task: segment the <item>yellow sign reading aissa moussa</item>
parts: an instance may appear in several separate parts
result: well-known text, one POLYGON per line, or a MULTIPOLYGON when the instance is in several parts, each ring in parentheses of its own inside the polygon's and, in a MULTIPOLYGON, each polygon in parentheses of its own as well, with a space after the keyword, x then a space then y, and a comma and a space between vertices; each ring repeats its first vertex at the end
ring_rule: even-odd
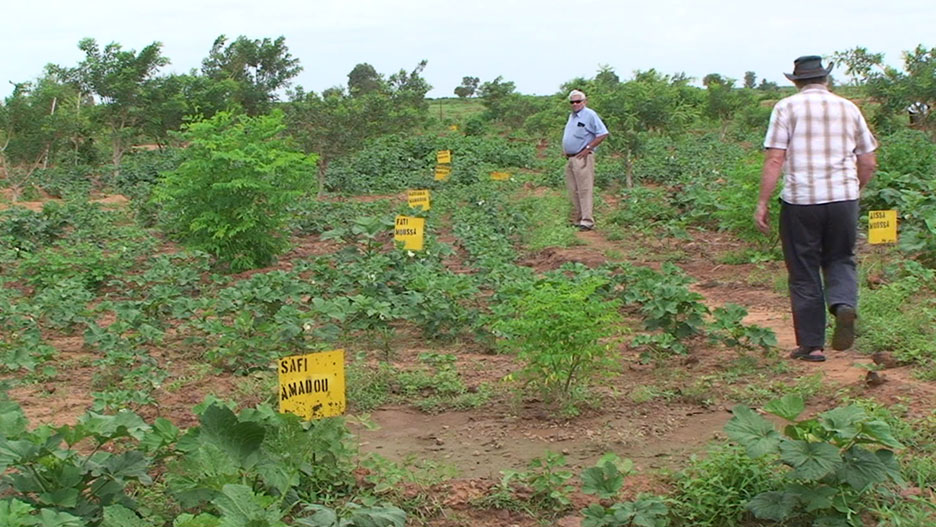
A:
POLYGON ((872 244, 897 243, 897 210, 881 210, 879 211, 869 211, 869 221, 868 242, 872 244))
POLYGON ((490 179, 493 180, 503 181, 504 180, 509 180, 511 176, 509 172, 500 172, 496 171, 490 173, 490 179))
POLYGON ((340 415, 344 413, 346 405, 345 393, 344 350, 339 350, 286 357, 278 361, 279 385, 279 411, 293 413, 308 420, 340 415))
POLYGON ((408 190, 408 205, 412 208, 420 208, 425 211, 430 210, 430 194, 428 189, 421 189, 419 190, 408 190))
POLYGON ((437 152, 437 163, 442 164, 451 164, 452 160, 451 150, 441 150, 437 152))
POLYGON ((451 171, 451 167, 447 165, 437 165, 435 168, 435 175, 434 179, 438 181, 445 181, 449 178, 451 171))
POLYGON ((425 219, 416 217, 400 215, 396 217, 394 235, 394 240, 404 242, 404 249, 416 251, 423 251, 425 219))

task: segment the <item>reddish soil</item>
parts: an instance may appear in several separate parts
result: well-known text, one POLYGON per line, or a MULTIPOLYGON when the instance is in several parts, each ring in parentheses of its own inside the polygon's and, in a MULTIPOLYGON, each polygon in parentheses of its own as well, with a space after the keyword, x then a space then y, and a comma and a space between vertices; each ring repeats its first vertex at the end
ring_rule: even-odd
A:
MULTIPOLYGON (((551 451, 564 454, 569 468, 577 473, 609 451, 634 461, 637 473, 626 480, 626 496, 645 491, 665 493, 669 482, 654 469, 679 469, 691 453, 703 452, 710 439, 724 439, 722 429, 739 394, 750 386, 779 382, 789 384, 819 373, 821 389, 811 402, 813 411, 825 410, 839 394, 873 398, 888 404, 899 402, 909 407, 911 415, 928 414, 936 401, 936 384, 915 380, 905 366, 884 371, 885 382, 873 386, 865 383, 869 358, 854 351, 828 353, 828 362, 815 364, 765 357, 753 352, 746 356, 705 342, 692 342, 690 355, 648 362, 636 350, 621 345, 621 370, 575 418, 563 417, 554 406, 510 392, 503 379, 518 366, 512 358, 463 345, 426 347, 410 337, 394 345, 393 363, 403 369, 417 366, 421 352, 454 353, 463 380, 473 390, 488 385, 496 399, 480 409, 427 414, 408 406, 386 406, 371 413, 368 420, 378 427, 353 426, 362 450, 413 466, 428 462, 457 470, 456 478, 434 488, 436 513, 429 525, 491 527, 543 525, 522 512, 480 510, 470 505, 490 491, 504 469, 526 470, 530 461, 551 451), (726 367, 762 375, 761 380, 725 379, 726 367)), ((746 322, 770 328, 776 333, 781 354, 794 346, 788 299, 774 288, 775 279, 785 274, 781 263, 730 265, 717 263, 716 256, 741 245, 727 234, 695 233, 689 241, 636 236, 613 242, 600 230, 577 234, 583 245, 570 248, 551 248, 525 255, 521 263, 542 271, 556 268, 569 261, 597 267, 611 258, 659 268, 663 261, 674 261, 696 281, 692 287, 711 308, 730 303, 740 304, 750 312, 746 322)), ((20 386, 10 391, 33 423, 71 424, 91 405, 92 356, 82 349, 81 336, 56 336, 51 342, 60 350, 59 373, 54 382, 20 386)), ((268 398, 261 378, 218 376, 197 368, 195 358, 168 357, 154 349, 154 356, 171 371, 176 387, 159 391, 160 406, 142 411, 147 418, 166 415, 184 427, 196 423, 190 409, 209 393, 236 398, 246 404, 268 398)), ((291 268, 290 260, 333 253, 339 244, 312 236, 297 240, 297 246, 276 266, 261 271, 291 268)), ((470 272, 457 248, 448 265, 459 272, 470 272)), ((555 526, 581 525, 575 515, 556 520, 555 526)), ((591 498, 576 496, 579 509, 591 498)), ((107 198, 103 201, 121 203, 121 199, 107 198)))

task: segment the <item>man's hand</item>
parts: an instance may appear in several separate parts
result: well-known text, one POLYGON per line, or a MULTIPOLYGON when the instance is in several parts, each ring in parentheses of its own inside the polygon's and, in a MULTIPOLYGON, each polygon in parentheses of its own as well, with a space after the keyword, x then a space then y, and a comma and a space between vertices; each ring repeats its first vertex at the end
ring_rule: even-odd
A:
POLYGON ((576 158, 581 159, 592 153, 592 151, 590 148, 586 147, 587 148, 583 148, 580 152, 575 155, 576 158))
POLYGON ((770 232, 768 204, 765 202, 759 202, 755 210, 754 219, 755 224, 759 231, 768 236, 770 232))

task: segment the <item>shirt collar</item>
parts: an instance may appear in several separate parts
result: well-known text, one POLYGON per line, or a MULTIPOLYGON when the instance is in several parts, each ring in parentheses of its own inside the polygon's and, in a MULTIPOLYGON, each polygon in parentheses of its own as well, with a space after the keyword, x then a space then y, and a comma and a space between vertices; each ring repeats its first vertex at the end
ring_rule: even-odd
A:
POLYGON ((802 88, 800 92, 803 93, 817 91, 828 91, 828 86, 823 84, 815 83, 817 84, 810 84, 806 85, 802 88))

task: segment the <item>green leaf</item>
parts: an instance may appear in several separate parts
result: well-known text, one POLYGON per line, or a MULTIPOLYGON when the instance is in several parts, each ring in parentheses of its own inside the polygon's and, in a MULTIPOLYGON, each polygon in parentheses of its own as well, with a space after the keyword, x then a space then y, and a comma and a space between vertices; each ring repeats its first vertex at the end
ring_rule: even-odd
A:
POLYGON ((885 449, 880 449, 874 452, 887 471, 887 475, 896 483, 904 486, 905 482, 902 477, 900 467, 896 455, 892 451, 885 449))
POLYGON ((311 527, 336 527, 338 524, 338 516, 334 510, 323 505, 313 504, 306 507, 306 511, 311 511, 313 514, 304 518, 300 518, 295 521, 296 524, 311 527))
POLYGON ((847 450, 843 456, 844 464, 839 470, 838 476, 855 489, 860 491, 872 484, 884 481, 889 475, 888 468, 876 454, 857 446, 853 446, 847 450))
POLYGON ((791 394, 785 396, 780 399, 769 402, 764 408, 765 411, 783 418, 789 421, 793 421, 805 410, 805 405, 802 396, 791 394))
POLYGON ((822 516, 813 521, 812 527, 852 527, 852 524, 849 523, 847 517, 843 516, 822 516))
POLYGON ((860 432, 866 435, 881 444, 890 448, 899 449, 904 447, 892 434, 890 426, 885 422, 878 420, 867 422, 862 424, 860 432))
POLYGON ((612 464, 608 463, 600 466, 590 467, 583 471, 582 476, 583 483, 582 492, 597 495, 601 498, 611 498, 617 495, 624 482, 624 475, 612 464))
POLYGON ((833 497, 837 494, 838 490, 832 487, 825 485, 821 485, 817 487, 808 487, 798 484, 792 484, 785 487, 785 492, 795 494, 803 505, 805 506, 806 512, 813 512, 817 510, 823 510, 833 508, 833 497))
POLYGON ((104 507, 101 527, 150 527, 150 524, 138 516, 133 510, 118 504, 104 507))
POLYGON ((16 403, 10 400, 6 400, 4 395, 0 394, 0 433, 4 437, 11 439, 16 439, 26 432, 28 422, 20 406, 16 403))
POLYGON ((749 456, 757 458, 776 451, 782 437, 774 428, 772 424, 749 408, 739 404, 732 411, 734 417, 725 425, 724 430, 729 437, 744 446, 749 456))
POLYGON ((406 513, 401 509, 394 507, 368 507, 355 510, 350 519, 350 525, 357 527, 404 527, 406 520, 406 513))
POLYGON ((39 513, 38 521, 36 524, 37 527, 85 527, 88 525, 80 518, 67 513, 55 511, 51 509, 42 509, 39 513))
POLYGON ((842 464, 842 460, 838 450, 835 446, 827 443, 813 443, 802 441, 785 440, 780 444, 781 460, 795 469, 789 476, 795 479, 801 479, 816 481, 837 470, 842 464))
POLYGON ((0 501, 0 525, 12 527, 25 527, 35 525, 35 519, 30 515, 34 508, 27 503, 14 499, 8 499, 0 501))
POLYGON ((283 513, 274 506, 269 505, 270 498, 255 494, 251 488, 245 485, 226 484, 222 489, 221 494, 212 501, 222 513, 220 527, 275 527, 286 526, 281 520, 283 513))
POLYGON ((140 451, 132 450, 108 458, 102 465, 110 475, 117 479, 123 479, 132 478, 148 485, 152 481, 148 473, 149 461, 140 451))
POLYGON ((71 508, 76 506, 79 495, 78 489, 70 487, 68 488, 61 488, 50 492, 46 492, 39 495, 39 502, 61 508, 71 508))
POLYGON ((185 513, 178 516, 173 522, 173 527, 218 527, 220 524, 220 519, 207 513, 202 513, 197 516, 191 514, 185 513))
POLYGON ((773 491, 758 494, 746 504, 746 508, 752 512, 757 518, 778 521, 783 521, 791 515, 798 502, 798 496, 792 493, 773 491))
POLYGON ((202 425, 201 430, 202 436, 220 446, 243 465, 249 464, 248 459, 256 459, 265 435, 265 429, 261 424, 250 422, 239 422, 235 414, 228 408, 213 404, 207 408, 201 416, 202 425))
POLYGON ((838 408, 820 414, 820 421, 824 429, 834 433, 838 437, 847 441, 852 439, 859 434, 861 422, 867 419, 866 413, 859 407, 855 405, 838 408))

